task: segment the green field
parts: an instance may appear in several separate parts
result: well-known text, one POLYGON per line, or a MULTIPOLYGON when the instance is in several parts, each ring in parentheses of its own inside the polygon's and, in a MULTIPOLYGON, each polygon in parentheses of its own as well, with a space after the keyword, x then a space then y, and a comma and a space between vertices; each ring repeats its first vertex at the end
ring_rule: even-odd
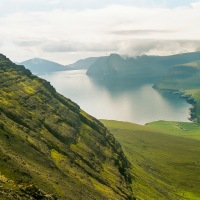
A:
POLYGON ((200 135, 200 125, 193 123, 167 122, 161 121, 148 124, 144 126, 138 125, 132 123, 112 121, 102 120, 104 124, 121 144, 124 151, 132 166, 132 170, 133 182, 132 187, 138 200, 149 200, 154 199, 165 200, 188 199, 195 200, 200 199, 200 147, 199 143, 200 135))
POLYGON ((171 135, 187 138, 196 139, 196 140, 200 140, 200 125, 197 123, 179 122, 160 121, 159 121, 155 122, 153 122, 146 125, 145 127, 151 128, 155 128, 156 130, 162 132, 160 133, 165 133, 171 135))

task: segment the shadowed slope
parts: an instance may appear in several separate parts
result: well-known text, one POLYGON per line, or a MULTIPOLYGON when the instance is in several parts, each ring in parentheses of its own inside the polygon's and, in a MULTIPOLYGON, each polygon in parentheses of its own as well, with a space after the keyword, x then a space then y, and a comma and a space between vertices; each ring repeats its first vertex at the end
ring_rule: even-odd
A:
MULTIPOLYGON (((120 146, 114 138, 100 122, 83 111, 75 103, 59 94, 55 90, 48 82, 33 75, 22 66, 17 66, 4 56, 0 54, 0 174, 6 181, 0 181, 0 186, 8 193, 0 194, 3 199, 5 195, 10 195, 9 188, 13 188, 13 196, 23 191, 23 187, 28 187, 33 184, 45 191, 45 192, 54 194, 60 199, 133 199, 129 184, 131 180, 129 172, 129 164, 120 146)), ((31 198, 24 195, 23 199, 31 199, 34 195, 33 193, 31 198)))

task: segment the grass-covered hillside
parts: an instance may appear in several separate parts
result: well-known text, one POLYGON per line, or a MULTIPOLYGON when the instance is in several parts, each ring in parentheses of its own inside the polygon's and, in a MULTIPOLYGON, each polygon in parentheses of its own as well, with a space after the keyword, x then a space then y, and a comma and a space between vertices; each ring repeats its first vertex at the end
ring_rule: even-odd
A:
POLYGON ((157 87, 161 89, 166 89, 164 88, 173 89, 185 89, 196 88, 200 88, 200 60, 188 63, 181 65, 175 66, 169 69, 168 73, 157 83, 156 84, 157 87))
POLYGON ((165 77, 164 77, 159 81, 155 83, 155 88, 157 88, 163 90, 181 90, 188 101, 193 104, 194 108, 192 110, 192 119, 194 119, 200 122, 200 62, 199 60, 188 63, 172 67, 168 72, 165 77))
POLYGON ((86 199, 97 199, 101 200, 106 199, 134 199, 130 186, 132 180, 129 171, 130 164, 126 158, 119 144, 103 125, 97 120, 87 114, 78 107, 75 103, 59 94, 55 90, 48 82, 33 75, 22 66, 17 66, 4 56, 0 54, 0 199, 4 200, 13 199, 13 200, 20 199, 71 199, 75 200, 86 199))
POLYGON ((200 128, 199 124, 192 123, 170 122, 159 121, 159 122, 150 123, 144 126, 134 124, 125 122, 109 121, 102 121, 121 144, 125 154, 131 163, 132 169, 132 174, 134 181, 132 187, 138 200, 200 200, 200 147, 199 143, 200 137, 200 128))
POLYGON ((135 192, 137 199, 146 200, 155 200, 153 199, 166 200, 171 199, 184 200, 188 199, 193 200, 200 200, 200 147, 199 143, 200 137, 200 62, 199 60, 200 56, 196 55, 195 59, 191 62, 186 62, 186 57, 191 58, 192 54, 184 54, 182 55, 173 56, 172 60, 169 59, 162 63, 168 65, 167 70, 159 80, 155 81, 155 88, 163 90, 169 90, 173 92, 179 91, 180 95, 193 105, 191 109, 191 119, 197 122, 195 123, 171 122, 160 121, 151 123, 144 126, 129 123, 113 121, 102 121, 121 144, 126 155, 132 165, 132 174, 135 184, 131 185, 135 192))
POLYGON ((97 79, 112 79, 110 78, 119 79, 126 79, 142 80, 145 82, 152 82, 156 81, 162 77, 165 76, 169 68, 177 65, 181 65, 190 62, 196 61, 200 59, 200 52, 194 52, 190 53, 187 53, 168 56, 148 56, 146 55, 134 57, 123 57, 117 54, 112 54, 108 56, 98 58, 88 69, 87 74, 88 75, 97 79))

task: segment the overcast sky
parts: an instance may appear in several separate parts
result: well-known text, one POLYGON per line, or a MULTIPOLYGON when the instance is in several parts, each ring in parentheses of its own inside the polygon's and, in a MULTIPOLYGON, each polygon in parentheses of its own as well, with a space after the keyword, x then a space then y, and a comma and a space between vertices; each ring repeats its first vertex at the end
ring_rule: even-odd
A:
POLYGON ((43 58, 64 64, 68 64, 82 58, 97 56, 108 55, 111 53, 117 53, 129 56, 135 56, 144 54, 157 55, 166 55, 184 52, 196 51, 200 51, 200 1, 194 0, 102 0, 8 0, 0 0, 0 52, 14 61, 19 62, 35 57, 43 58))

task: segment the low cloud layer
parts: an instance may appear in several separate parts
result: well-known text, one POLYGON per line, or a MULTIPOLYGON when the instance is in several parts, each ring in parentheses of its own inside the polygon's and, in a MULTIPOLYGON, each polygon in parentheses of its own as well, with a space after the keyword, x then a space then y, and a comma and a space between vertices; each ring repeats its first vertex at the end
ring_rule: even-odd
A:
POLYGON ((150 30, 146 29, 148 30, 125 30, 113 31, 112 34, 117 35, 130 35, 128 36, 133 35, 146 35, 146 36, 150 34, 154 34, 161 33, 159 34, 166 33, 170 33, 175 31, 163 30, 150 30))
POLYGON ((170 55, 195 51, 200 51, 200 40, 135 40, 137 41, 132 41, 132 43, 128 42, 128 41, 121 44, 119 52, 124 55, 131 56, 136 56, 145 54, 148 55, 170 55))
POLYGON ((43 45, 42 49, 47 52, 84 52, 111 52, 118 51, 118 47, 117 49, 116 43, 106 43, 108 44, 100 43, 80 43, 72 42, 61 41, 57 42, 49 42, 43 45))
MULTIPOLYGON (((165 55, 200 50, 200 4, 196 3, 186 7, 168 8, 153 8, 118 5, 114 5, 102 8, 88 9, 61 9, 56 7, 48 10, 18 10, 15 12, 10 12, 0 15, 0 24, 1 28, 0 37, 0 52, 5 54, 15 61, 20 61, 34 57, 41 57, 62 63, 67 64, 81 58, 88 57, 106 55, 110 53, 119 53, 124 55, 135 56, 145 54, 154 54, 165 55)), ((62 3, 62 1, 51 1, 52 5, 62 3)), ((40 3, 44 4, 47 0, 36 0, 40 3)))

